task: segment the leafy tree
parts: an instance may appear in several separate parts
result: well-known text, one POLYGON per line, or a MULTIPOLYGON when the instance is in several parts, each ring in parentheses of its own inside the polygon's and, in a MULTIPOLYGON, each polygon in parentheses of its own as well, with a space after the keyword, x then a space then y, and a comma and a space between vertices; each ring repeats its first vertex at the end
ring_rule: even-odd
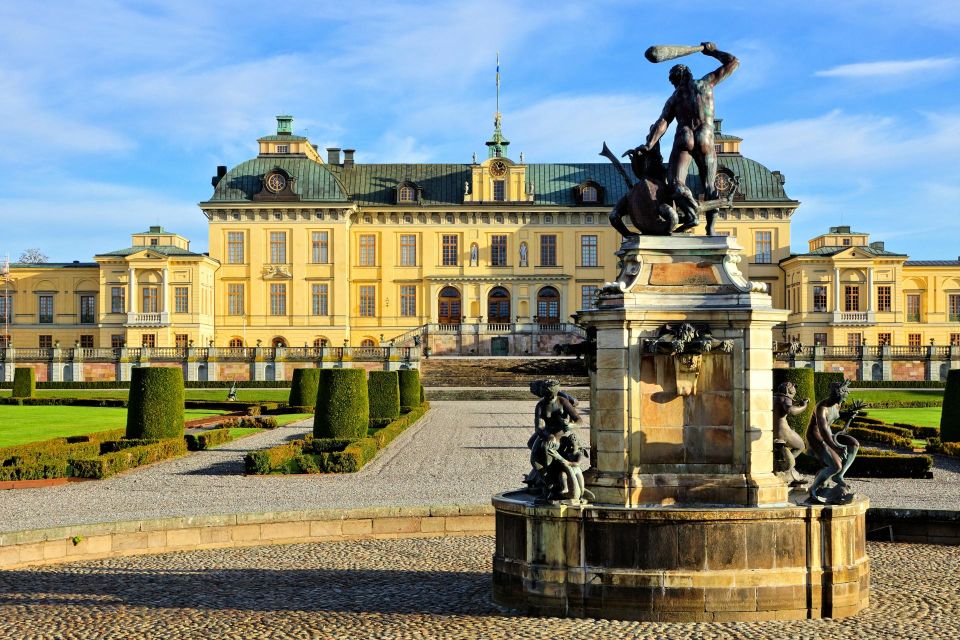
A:
POLYGON ((28 248, 22 252, 17 261, 18 262, 24 264, 40 264, 47 263, 49 260, 48 256, 43 253, 39 248, 28 248))

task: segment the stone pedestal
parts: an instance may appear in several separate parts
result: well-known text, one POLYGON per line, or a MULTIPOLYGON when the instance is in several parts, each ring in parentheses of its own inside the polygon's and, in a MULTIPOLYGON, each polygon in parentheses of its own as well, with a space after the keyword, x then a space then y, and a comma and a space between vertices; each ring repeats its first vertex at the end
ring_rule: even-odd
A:
POLYGON ((544 503, 524 491, 495 496, 497 547, 494 563, 494 600, 534 614, 651 620, 760 620, 852 615, 867 605, 869 566, 865 551, 865 499, 838 508, 791 504, 786 483, 774 474, 772 408, 772 327, 786 319, 787 311, 774 309, 765 285, 746 281, 738 269, 740 249, 731 237, 644 237, 622 244, 619 280, 604 287, 596 309, 581 312, 579 322, 596 336, 595 372, 591 377, 590 436, 592 458, 585 482, 597 498, 587 506, 544 503))

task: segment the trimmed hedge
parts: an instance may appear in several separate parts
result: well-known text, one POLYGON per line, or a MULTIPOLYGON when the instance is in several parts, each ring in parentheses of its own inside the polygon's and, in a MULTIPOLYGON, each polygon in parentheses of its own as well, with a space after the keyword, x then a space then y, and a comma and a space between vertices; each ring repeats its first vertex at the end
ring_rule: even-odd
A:
POLYGON ((866 402, 868 407, 877 409, 888 408, 925 408, 938 407, 942 406, 942 400, 918 401, 871 401, 866 402))
POLYGON ((369 423, 369 403, 365 369, 361 369, 344 368, 346 369, 321 369, 315 409, 313 435, 318 438, 349 438, 356 439, 366 435, 369 423))
POLYGON ((894 423, 894 426, 908 429, 913 433, 913 437, 921 439, 938 438, 940 437, 940 431, 939 427, 926 426, 922 426, 905 423, 894 423))
POLYGON ((829 397, 830 393, 830 383, 835 382, 842 382, 846 379, 842 372, 814 372, 814 404, 818 403, 823 400, 829 397))
MULTIPOLYGON (((37 383, 37 389, 75 389, 98 390, 130 389, 130 381, 49 381, 37 383)), ((281 380, 279 381, 235 381, 237 389, 252 388, 287 388, 291 386, 289 382, 281 380)), ((185 388, 216 389, 222 389, 226 393, 235 382, 229 381, 185 381, 185 388)), ((11 382, 0 382, 0 389, 7 389, 13 387, 11 382)))
POLYGON ((263 475, 286 466, 293 457, 300 454, 302 450, 302 441, 295 441, 267 449, 254 451, 247 453, 244 459, 245 473, 250 474, 263 475))
POLYGON ((884 388, 907 389, 920 389, 929 388, 931 389, 942 388, 946 385, 944 381, 914 381, 902 380, 874 381, 856 380, 851 382, 850 388, 884 388))
POLYGON ((0 404, 8 405, 27 406, 75 406, 98 407, 127 407, 127 401, 122 399, 96 398, 47 398, 36 397, 32 398, 0 398, 0 404))
POLYGON ((299 368, 294 370, 291 388, 288 400, 288 405, 294 407, 314 407, 317 399, 318 386, 320 377, 320 369, 312 368, 299 368))
POLYGON ((960 442, 960 369, 952 369, 948 373, 944 394, 940 425, 941 439, 944 443, 949 442, 960 442))
POLYGON ((911 449, 913 444, 909 438, 884 431, 875 429, 859 427, 850 427, 849 434, 858 440, 871 442, 892 447, 911 449))
POLYGON ((184 430, 184 391, 182 369, 173 367, 137 367, 132 369, 132 377, 128 403, 126 434, 127 438, 161 439, 170 438, 183 438, 184 430))
POLYGON ((36 385, 35 372, 32 367, 16 367, 14 374, 14 378, 12 386, 12 398, 31 398, 35 395, 36 385))
POLYGON ((795 400, 808 399, 808 404, 806 410, 796 416, 788 416, 787 421, 791 428, 802 437, 804 437, 816 404, 814 397, 814 371, 809 368, 774 368, 773 373, 773 390, 775 394, 783 382, 792 382, 796 388, 795 400))
POLYGON ((193 434, 186 434, 185 437, 186 446, 189 451, 197 451, 209 449, 217 445, 226 443, 231 440, 229 428, 216 428, 193 434))
POLYGON ((186 441, 180 437, 160 440, 150 444, 123 449, 113 453, 109 453, 90 459, 73 459, 69 460, 73 476, 84 478, 102 479, 133 468, 183 455, 187 452, 186 441))
POLYGON ((400 402, 399 377, 397 371, 370 371, 368 378, 369 418, 371 427, 383 427, 400 416, 400 402))
MULTIPOLYGON (((931 457, 927 455, 905 454, 894 452, 862 448, 847 473, 845 477, 856 478, 872 477, 877 478, 900 478, 929 479, 932 475, 931 471, 933 462, 931 457)), ((797 469, 806 474, 816 474, 822 466, 817 460, 803 452, 797 459, 797 469)))
POLYGON ((421 400, 420 385, 421 387, 420 372, 418 369, 402 369, 398 371, 399 378, 400 407, 402 412, 409 412, 421 404, 421 400))

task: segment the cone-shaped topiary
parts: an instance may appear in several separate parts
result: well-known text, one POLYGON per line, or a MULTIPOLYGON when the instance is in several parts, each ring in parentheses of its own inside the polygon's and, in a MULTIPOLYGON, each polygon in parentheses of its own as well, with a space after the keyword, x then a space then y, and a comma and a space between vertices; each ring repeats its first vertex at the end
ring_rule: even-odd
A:
POLYGON ((31 398, 35 396, 36 383, 35 376, 35 370, 31 367, 17 367, 15 370, 12 391, 12 398, 31 398))
POLYGON ((289 406, 294 407, 314 407, 316 400, 318 387, 320 376, 320 370, 313 368, 299 368, 294 371, 288 402, 289 406))
POLYGON ((366 436, 369 425, 369 404, 366 371, 362 369, 321 369, 315 406, 314 427, 313 431, 316 438, 337 438, 358 439, 366 436))
POLYGON ((814 398, 814 371, 809 368, 773 368, 773 377, 774 390, 775 394, 783 382, 792 382, 796 388, 795 403, 805 398, 809 400, 807 409, 800 414, 787 417, 788 423, 793 430, 803 438, 817 402, 814 398))
POLYGON ((397 371, 370 371, 368 379, 368 390, 370 410, 370 422, 372 426, 383 426, 398 418, 400 414, 400 404, 399 377, 397 371))
POLYGON ((834 382, 842 383, 845 379, 844 373, 840 372, 814 372, 814 405, 830 396, 830 384, 834 382))
POLYGON ((941 438, 942 442, 960 442, 960 369, 949 370, 944 392, 940 426, 941 438))
POLYGON ((420 373, 418 369, 402 369, 398 371, 399 375, 400 403, 402 412, 407 412, 420 405, 420 373))
POLYGON ((182 369, 176 367, 136 367, 132 370, 127 413, 126 438, 141 439, 160 439, 184 437, 184 385, 182 369))

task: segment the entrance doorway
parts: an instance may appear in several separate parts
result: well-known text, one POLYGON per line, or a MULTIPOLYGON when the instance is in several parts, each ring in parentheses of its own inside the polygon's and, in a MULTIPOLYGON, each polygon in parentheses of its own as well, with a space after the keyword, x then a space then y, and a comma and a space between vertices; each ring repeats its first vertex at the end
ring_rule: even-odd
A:
POLYGON ((488 295, 488 303, 487 322, 493 324, 507 324, 511 322, 510 295, 508 291, 502 287, 494 287, 488 295))
POLYGON ((538 322, 541 324, 557 324, 560 322, 559 309, 560 296, 558 290, 551 286, 540 288, 537 298, 537 308, 538 322))
POLYGON ((454 287, 443 287, 439 294, 438 301, 438 323, 443 324, 460 324, 462 316, 462 300, 460 291, 454 287))

